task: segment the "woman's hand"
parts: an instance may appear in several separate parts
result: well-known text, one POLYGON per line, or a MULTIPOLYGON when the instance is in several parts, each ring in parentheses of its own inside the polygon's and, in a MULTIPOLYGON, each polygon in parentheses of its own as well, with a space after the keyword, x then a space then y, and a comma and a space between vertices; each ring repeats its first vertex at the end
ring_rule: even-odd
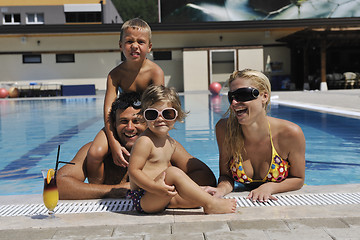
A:
POLYGON ((270 199, 271 200, 278 200, 277 198, 271 195, 272 193, 272 189, 271 185, 277 183, 269 183, 271 182, 263 184, 262 185, 255 189, 251 191, 247 197, 247 199, 251 199, 253 201, 266 202, 270 199))

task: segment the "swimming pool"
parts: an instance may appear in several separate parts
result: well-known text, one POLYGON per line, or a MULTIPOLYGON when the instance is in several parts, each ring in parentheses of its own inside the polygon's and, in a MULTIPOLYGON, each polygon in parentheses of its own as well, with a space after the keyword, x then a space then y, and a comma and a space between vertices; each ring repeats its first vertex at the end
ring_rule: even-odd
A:
MULTIPOLYGON (((102 115, 103 97, 94 97, 92 98, 83 98, 24 100, 17 101, 7 100, 0 100, 0 195, 21 194, 36 194, 42 192, 42 182, 41 169, 54 167, 57 153, 57 145, 61 145, 60 160, 65 161, 71 160, 81 146, 92 140, 103 125, 102 115)), ((305 183, 311 185, 321 185, 351 183, 360 183, 360 165, 358 161, 360 154, 360 135, 360 120, 333 115, 277 105, 272 105, 270 115, 296 122, 303 130, 307 141, 306 158, 306 178, 305 183)), ((188 93, 181 97, 184 109, 191 112, 184 123, 177 123, 176 128, 170 132, 171 136, 178 140, 192 155, 204 161, 218 177, 218 152, 214 130, 215 124, 224 114, 228 106, 226 96, 212 97, 205 93, 188 93)))

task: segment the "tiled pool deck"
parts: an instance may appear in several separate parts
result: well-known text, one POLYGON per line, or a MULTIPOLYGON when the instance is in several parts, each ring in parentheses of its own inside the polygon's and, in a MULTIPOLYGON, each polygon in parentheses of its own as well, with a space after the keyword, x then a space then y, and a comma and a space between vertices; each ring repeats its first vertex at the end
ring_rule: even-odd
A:
MULTIPOLYGON (((54 219, 46 219, 42 215, 28 216, 0 217, 0 239, 147 239, 184 239, 188 240, 237 239, 325 239, 360 239, 360 204, 332 204, 326 205, 271 206, 261 207, 239 207, 236 214, 210 215, 204 215, 200 209, 178 210, 168 210, 162 214, 152 215, 139 215, 134 212, 128 212, 116 213, 112 212, 92 213, 60 214, 54 219)), ((310 108, 327 111, 336 111, 340 114, 345 114, 360 118, 360 90, 334 90, 326 92, 274 92, 272 96, 279 96, 273 101, 310 108)), ((280 195, 287 195, 298 194, 302 195, 328 193, 360 193, 360 184, 350 184, 346 185, 305 186, 300 190, 280 195)), ((42 195, 27 195, 25 196, 0 196, 0 205, 42 203, 42 195)), ((229 194, 231 196, 247 196, 246 192, 229 194)))

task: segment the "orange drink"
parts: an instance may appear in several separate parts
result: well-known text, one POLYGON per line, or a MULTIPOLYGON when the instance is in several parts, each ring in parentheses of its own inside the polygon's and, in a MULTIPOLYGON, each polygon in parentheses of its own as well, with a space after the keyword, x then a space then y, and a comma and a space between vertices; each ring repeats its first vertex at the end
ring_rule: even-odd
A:
POLYGON ((59 197, 59 195, 56 183, 55 173, 56 172, 52 169, 48 170, 42 170, 43 175, 44 179, 43 198, 43 201, 46 207, 49 211, 49 215, 52 215, 54 212, 54 210, 57 205, 59 197))

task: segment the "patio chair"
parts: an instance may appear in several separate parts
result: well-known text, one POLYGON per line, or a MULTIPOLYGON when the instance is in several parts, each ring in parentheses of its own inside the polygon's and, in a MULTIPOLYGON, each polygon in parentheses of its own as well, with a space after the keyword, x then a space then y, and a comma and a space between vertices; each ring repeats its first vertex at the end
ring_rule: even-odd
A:
POLYGON ((345 78, 345 88, 344 86, 345 90, 349 84, 352 90, 353 89, 357 79, 357 75, 355 73, 351 72, 346 72, 343 74, 345 78))

